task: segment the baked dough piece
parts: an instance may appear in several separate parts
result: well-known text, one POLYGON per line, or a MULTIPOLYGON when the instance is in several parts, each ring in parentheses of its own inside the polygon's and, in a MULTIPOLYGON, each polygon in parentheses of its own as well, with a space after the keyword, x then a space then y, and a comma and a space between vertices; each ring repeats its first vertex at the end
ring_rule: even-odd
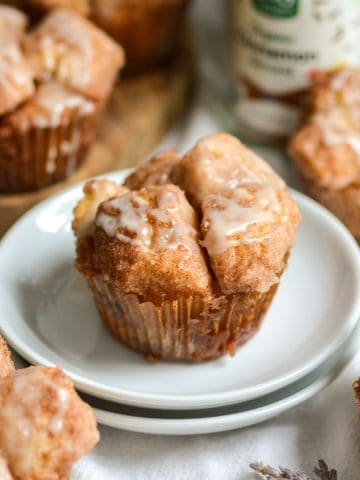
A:
POLYGON ((295 240, 295 232, 300 219, 299 211, 287 190, 283 189, 275 190, 269 185, 250 184, 234 191, 208 195, 202 204, 202 245, 207 249, 212 269, 220 285, 221 292, 228 294, 253 291, 260 292, 265 292, 278 282, 287 262, 288 253, 295 240))
POLYGON ((172 179, 183 188, 193 204, 200 210, 201 219, 202 245, 207 249, 212 269, 220 285, 221 291, 226 294, 251 291, 264 292, 278 282, 287 260, 287 253, 294 243, 296 228, 300 219, 300 215, 283 182, 268 165, 248 149, 236 138, 224 133, 218 133, 202 138, 173 169, 172 179))
POLYGON ((183 192, 173 184, 160 187, 150 187, 134 192, 130 192, 100 204, 96 218, 95 246, 97 269, 109 278, 120 293, 135 293, 145 301, 150 300, 157 305, 166 299, 174 300, 180 297, 200 296, 205 297, 210 293, 210 277, 203 254, 198 243, 198 226, 195 212, 187 201, 183 192))
POLYGON ((66 86, 82 94, 99 101, 105 100, 108 96, 119 68, 124 64, 124 54, 122 48, 103 32, 88 20, 73 11, 65 9, 55 9, 49 13, 36 29, 27 36, 24 46, 27 57, 35 73, 37 80, 42 81, 52 78, 66 86))
POLYGON ((8 468, 16 480, 22 480, 67 479, 72 464, 82 455, 91 449, 98 441, 99 437, 93 412, 90 407, 81 400, 75 391, 72 382, 59 368, 35 367, 31 367, 17 371, 12 375, 7 377, 0 382, 0 449, 7 462, 8 468))
POLYGON ((245 183, 268 183, 275 187, 284 188, 284 183, 266 163, 234 137, 225 133, 215 133, 199 140, 192 149, 188 151, 179 163, 174 168, 172 174, 173 181, 185 191, 191 202, 196 208, 200 208, 202 202, 207 195, 229 190, 233 190, 245 183))
POLYGON ((145 187, 162 185, 172 183, 170 175, 175 165, 177 165, 181 158, 180 154, 175 151, 165 151, 158 154, 153 157, 147 162, 139 167, 127 177, 124 183, 125 186, 132 190, 137 190, 145 187))
MULTIPOLYGON (((5 377, 11 374, 14 370, 14 365, 11 359, 11 355, 7 345, 6 343, 0 335, 0 380, 5 377)), ((0 477, 1 479, 1 474, 0 477)))

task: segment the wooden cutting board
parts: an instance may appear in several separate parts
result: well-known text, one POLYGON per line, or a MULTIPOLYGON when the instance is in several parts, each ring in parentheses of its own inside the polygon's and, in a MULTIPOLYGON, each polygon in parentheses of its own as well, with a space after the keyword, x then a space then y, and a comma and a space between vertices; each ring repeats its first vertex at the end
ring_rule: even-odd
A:
POLYGON ((145 160, 174 122, 186 110, 192 89, 194 73, 192 53, 190 47, 181 47, 175 59, 166 66, 138 76, 122 79, 116 86, 100 124, 97 138, 82 166, 69 179, 38 191, 21 194, 0 195, 0 236, 27 210, 37 203, 52 194, 79 181, 105 172, 137 165, 145 160))

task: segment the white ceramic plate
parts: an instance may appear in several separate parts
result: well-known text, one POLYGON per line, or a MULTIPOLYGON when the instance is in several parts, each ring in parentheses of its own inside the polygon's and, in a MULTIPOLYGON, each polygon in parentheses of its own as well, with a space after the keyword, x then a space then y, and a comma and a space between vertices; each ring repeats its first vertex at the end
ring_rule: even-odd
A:
MULTIPOLYGON (((120 429, 144 433, 174 435, 188 435, 212 433, 242 428, 267 420, 284 412, 307 400, 334 381, 353 357, 359 348, 360 340, 360 330, 359 325, 337 352, 316 369, 301 379, 275 392, 256 399, 229 406, 207 409, 185 410, 164 410, 133 407, 100 399, 86 394, 81 394, 84 400, 93 407, 98 422, 105 425, 120 429)), ((16 354, 12 355, 17 368, 25 368, 30 364, 16 354)))
POLYGON ((94 409, 96 417, 99 423, 120 429, 153 434, 180 435, 188 435, 212 433, 242 428, 262 422, 278 415, 292 408, 309 399, 334 381, 355 354, 359 346, 359 329, 356 330, 339 350, 323 364, 308 375, 288 386, 258 399, 230 406, 205 410, 179 411, 153 410, 129 407, 86 396, 85 399, 94 409))
MULTIPOLYGON (((72 208, 81 194, 81 187, 74 187, 43 202, 26 214, 9 232, 0 244, 0 329, 13 347, 31 363, 49 365, 60 364, 73 379, 80 390, 102 398, 136 406, 173 409, 187 409, 214 407, 252 399, 274 391, 294 382, 316 368, 335 352, 352 331, 360 315, 360 264, 358 247, 343 225, 323 208, 303 195, 292 192, 303 213, 296 244, 276 297, 258 334, 233 356, 201 364, 169 363, 148 364, 139 354, 121 345, 110 336, 101 323, 85 282, 73 267, 74 241, 70 226, 72 208)), ((120 172, 112 177, 121 181, 128 172, 120 172)))

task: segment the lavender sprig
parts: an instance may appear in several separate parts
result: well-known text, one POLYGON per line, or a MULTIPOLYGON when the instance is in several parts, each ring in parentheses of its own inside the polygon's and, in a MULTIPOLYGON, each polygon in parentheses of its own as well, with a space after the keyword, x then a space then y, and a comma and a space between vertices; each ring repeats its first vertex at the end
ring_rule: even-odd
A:
POLYGON ((319 459, 321 460, 318 460, 318 467, 314 467, 314 472, 320 480, 337 480, 337 474, 336 470, 332 469, 330 471, 326 463, 323 459, 319 459))
MULTIPOLYGON (((262 462, 257 462, 250 464, 251 469, 260 474, 266 480, 276 479, 299 480, 314 480, 302 471, 295 472, 287 468, 281 467, 277 469, 268 465, 264 465, 262 462)), ((337 474, 336 470, 332 469, 330 471, 324 460, 320 459, 318 462, 318 466, 314 468, 314 472, 317 477, 321 480, 337 480, 337 474)))
POLYGON ((278 470, 268 465, 265 465, 258 462, 250 464, 250 467, 255 471, 261 475, 267 480, 276 479, 299 480, 313 480, 303 472, 299 471, 298 472, 294 472, 287 468, 281 467, 280 466, 278 470))

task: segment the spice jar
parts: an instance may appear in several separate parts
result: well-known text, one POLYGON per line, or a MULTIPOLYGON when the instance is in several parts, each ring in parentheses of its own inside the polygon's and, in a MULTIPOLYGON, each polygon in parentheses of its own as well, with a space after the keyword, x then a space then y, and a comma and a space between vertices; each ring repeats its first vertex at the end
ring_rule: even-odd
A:
POLYGON ((267 143, 282 143, 298 124, 301 110, 306 102, 306 91, 319 73, 328 70, 359 65, 360 49, 360 1, 353 0, 232 0, 232 17, 233 69, 237 90, 237 99, 233 108, 240 132, 250 139, 267 143))

